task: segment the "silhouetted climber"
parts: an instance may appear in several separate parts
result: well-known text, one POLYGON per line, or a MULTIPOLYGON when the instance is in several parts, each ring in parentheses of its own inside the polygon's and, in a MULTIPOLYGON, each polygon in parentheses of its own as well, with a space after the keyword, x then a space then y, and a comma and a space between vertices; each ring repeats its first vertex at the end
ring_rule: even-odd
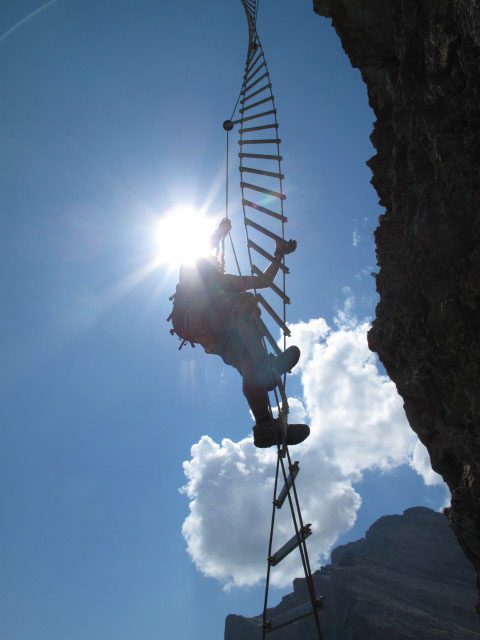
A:
MULTIPOLYGON (((262 278, 255 276, 237 276, 223 273, 214 257, 198 259, 193 266, 181 265, 179 279, 174 299, 174 305, 171 317, 174 332, 184 340, 202 345, 206 353, 218 354, 226 364, 234 366, 243 377, 243 392, 257 423, 253 428, 255 446, 263 448, 273 446, 280 433, 280 421, 272 419, 267 392, 276 386, 275 377, 289 372, 298 362, 300 355, 299 347, 291 346, 278 356, 267 354, 262 342, 262 338, 258 323, 260 312, 255 296, 246 290, 266 288, 275 277, 279 268, 273 261, 266 269, 262 278)), ((310 431, 308 425, 288 425, 287 444, 299 444, 308 437, 310 431)), ((225 218, 212 236, 211 243, 214 248, 231 230, 231 222, 225 218)), ((296 249, 296 241, 290 240, 276 244, 275 257, 279 260, 296 249)))

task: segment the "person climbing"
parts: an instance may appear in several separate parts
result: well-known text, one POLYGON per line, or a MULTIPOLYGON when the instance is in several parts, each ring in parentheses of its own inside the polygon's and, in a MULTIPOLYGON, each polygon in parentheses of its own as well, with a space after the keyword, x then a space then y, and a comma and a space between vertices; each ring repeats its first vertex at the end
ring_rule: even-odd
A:
MULTIPOLYGON (((225 363, 236 368, 242 376, 244 395, 256 421, 253 429, 255 446, 265 448, 275 445, 281 438, 281 421, 272 417, 267 392, 277 386, 276 378, 290 371, 297 364, 301 353, 297 346, 291 346, 278 356, 268 355, 263 344, 258 321, 261 313, 254 295, 247 290, 266 288, 274 280, 279 268, 278 263, 272 261, 261 276, 237 276, 223 273, 216 257, 200 258, 192 265, 181 265, 179 279, 174 297, 174 305, 171 317, 174 332, 185 342, 197 343, 203 346, 206 353, 219 355, 225 363)), ((307 425, 287 425, 287 444, 298 444, 308 437, 310 430, 307 425)), ((296 240, 276 242, 274 257, 279 261, 296 249, 296 240)), ((225 218, 211 237, 212 249, 231 231, 231 221, 225 218)))

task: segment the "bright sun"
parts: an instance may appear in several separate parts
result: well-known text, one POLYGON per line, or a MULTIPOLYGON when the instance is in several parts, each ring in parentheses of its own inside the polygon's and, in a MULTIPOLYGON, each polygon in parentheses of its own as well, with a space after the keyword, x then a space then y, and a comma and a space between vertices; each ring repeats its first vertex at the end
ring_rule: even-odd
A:
POLYGON ((215 222, 212 218, 208 218, 201 212, 189 207, 175 207, 166 213, 159 221, 155 230, 158 249, 158 260, 162 263, 176 266, 186 263, 193 263, 197 258, 209 255, 212 250, 210 243, 210 237, 215 228, 215 222))

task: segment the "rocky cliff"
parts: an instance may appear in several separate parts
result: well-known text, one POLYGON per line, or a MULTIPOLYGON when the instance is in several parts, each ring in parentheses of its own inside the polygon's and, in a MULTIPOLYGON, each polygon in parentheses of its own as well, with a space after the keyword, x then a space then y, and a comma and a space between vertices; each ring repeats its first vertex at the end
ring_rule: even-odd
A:
MULTIPOLYGON (((332 552, 332 563, 313 574, 317 593, 326 596, 327 608, 319 613, 324 640, 460 640, 477 640, 480 636, 480 622, 474 607, 476 596, 474 569, 462 552, 444 516, 424 507, 407 509, 403 515, 384 516, 371 526, 364 539, 339 547, 332 552)), ((252 618, 230 615, 226 619, 225 640, 261 640, 260 617, 252 618)), ((275 631, 272 637, 276 640, 317 640, 311 619, 306 619, 275 631)), ((279 605, 268 612, 270 617, 308 601, 308 593, 304 579, 295 579, 294 592, 284 597, 279 605)))
POLYGON ((359 68, 368 90, 368 100, 377 118, 371 138, 377 153, 368 163, 373 173, 372 182, 386 211, 375 234, 379 271, 376 282, 380 300, 369 336, 370 349, 376 351, 403 399, 409 423, 429 451, 433 468, 442 475, 451 490, 452 502, 447 514, 459 542, 480 575, 480 255, 480 222, 479 210, 480 181, 480 0, 314 0, 314 10, 330 19, 353 66, 359 68))

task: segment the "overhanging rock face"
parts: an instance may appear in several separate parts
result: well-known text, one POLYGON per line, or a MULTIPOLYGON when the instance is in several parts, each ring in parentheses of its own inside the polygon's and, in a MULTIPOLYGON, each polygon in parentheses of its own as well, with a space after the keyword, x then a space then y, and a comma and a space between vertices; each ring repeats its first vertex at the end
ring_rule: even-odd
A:
MULTIPOLYGON (((480 636, 480 621, 475 611, 476 594, 474 569, 463 554, 444 516, 424 507, 415 507, 405 511, 403 515, 384 516, 372 525, 364 538, 336 548, 331 554, 332 563, 313 574, 317 594, 326 596, 326 609, 320 612, 320 621, 324 640, 477 640, 480 636)), ((226 618, 225 640, 261 640, 260 617, 253 618, 231 615, 226 618)), ((273 640, 316 640, 317 636, 311 617, 266 635, 273 640)), ((305 579, 296 579, 294 583, 294 592, 284 597, 279 605, 267 613, 272 618, 307 601, 308 595, 305 579)))
POLYGON ((368 90, 368 98, 377 118, 371 138, 377 153, 368 163, 373 173, 373 184, 386 211, 376 231, 378 267, 377 288, 380 298, 368 345, 376 351, 403 399, 409 423, 429 450, 433 468, 444 477, 452 492, 452 505, 447 514, 459 542, 479 574, 480 566, 480 197, 480 0, 314 0, 315 12, 330 18, 354 67, 359 68, 368 90))

